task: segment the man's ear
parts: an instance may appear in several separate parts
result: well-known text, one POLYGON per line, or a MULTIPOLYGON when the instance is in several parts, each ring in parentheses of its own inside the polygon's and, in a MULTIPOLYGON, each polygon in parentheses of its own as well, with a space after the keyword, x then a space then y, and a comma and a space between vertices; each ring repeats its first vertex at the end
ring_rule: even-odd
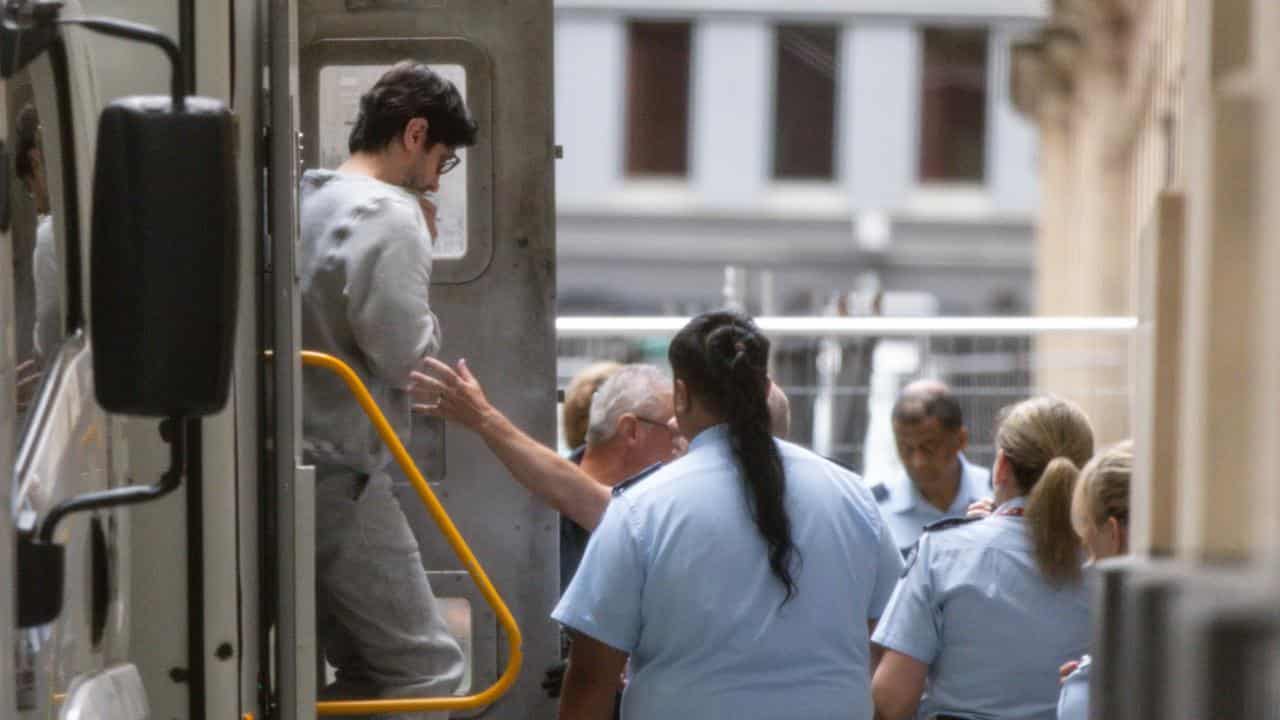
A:
POLYGON ((957 450, 958 452, 962 452, 967 448, 969 440, 968 432, 966 427, 961 426, 956 434, 957 450))
POLYGON ((402 138, 406 150, 411 150, 420 149, 424 151, 427 149, 429 124, 425 117, 416 117, 411 119, 406 123, 402 138))
POLYGON ((639 420, 632 413, 625 413, 619 417, 615 435, 629 442, 633 441, 638 433, 639 420))

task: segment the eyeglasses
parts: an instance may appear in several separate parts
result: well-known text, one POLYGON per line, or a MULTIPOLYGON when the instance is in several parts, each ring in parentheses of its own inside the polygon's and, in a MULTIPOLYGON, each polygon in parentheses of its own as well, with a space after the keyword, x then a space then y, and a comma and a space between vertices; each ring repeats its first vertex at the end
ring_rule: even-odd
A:
POLYGON ((451 154, 441 159, 438 171, 438 175, 445 175, 459 165, 462 159, 456 154, 451 154))
POLYGON ((640 422, 660 427, 670 432, 671 428, 668 422, 659 421, 637 415, 635 415, 636 420, 640 422))

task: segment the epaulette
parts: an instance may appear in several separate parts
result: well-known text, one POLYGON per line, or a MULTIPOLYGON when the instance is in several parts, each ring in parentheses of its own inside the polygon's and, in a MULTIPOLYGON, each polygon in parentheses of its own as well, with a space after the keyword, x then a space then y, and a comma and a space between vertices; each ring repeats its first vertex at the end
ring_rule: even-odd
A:
POLYGON ((663 462, 658 462, 648 467, 614 486, 612 490, 612 495, 619 495, 631 486, 644 479, 663 467, 663 462))
POLYGON ((823 456, 823 458, 836 465, 850 472, 857 473, 852 466, 846 462, 834 457, 827 456, 823 456))
POLYGON ((890 493, 888 487, 883 483, 878 483, 870 487, 870 490, 877 503, 883 503, 888 500, 890 493))
MULTIPOLYGON (((923 526, 923 532, 935 532, 981 520, 983 517, 950 517, 923 526)), ((904 557, 904 566, 901 575, 904 579, 917 560, 920 541, 918 540, 908 548, 902 550, 904 557)))
POLYGON ((981 515, 973 517, 953 517, 947 518, 928 524, 923 527, 923 531, 927 532, 944 530, 977 521, 983 519, 981 515))

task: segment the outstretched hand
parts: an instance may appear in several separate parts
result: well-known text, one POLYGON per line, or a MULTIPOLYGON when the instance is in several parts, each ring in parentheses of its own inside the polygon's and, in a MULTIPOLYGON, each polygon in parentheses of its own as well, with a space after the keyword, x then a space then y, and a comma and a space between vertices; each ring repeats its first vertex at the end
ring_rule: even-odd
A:
POLYGON ((995 508, 994 500, 990 498, 984 498, 969 505, 966 512, 966 517, 971 518, 984 518, 992 514, 995 508))
POLYGON ((441 418, 458 423, 473 431, 479 432, 490 417, 496 412, 487 399, 483 389, 469 369, 465 359, 459 360, 454 368, 434 358, 426 357, 420 366, 421 372, 416 371, 411 374, 410 395, 414 412, 441 418))

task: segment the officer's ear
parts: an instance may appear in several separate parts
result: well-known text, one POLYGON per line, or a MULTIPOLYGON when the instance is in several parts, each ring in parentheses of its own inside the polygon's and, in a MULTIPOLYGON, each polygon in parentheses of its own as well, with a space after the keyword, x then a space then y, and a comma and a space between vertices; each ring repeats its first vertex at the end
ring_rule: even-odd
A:
POLYGON ((673 406, 676 414, 681 415, 688 414, 691 409, 690 396, 687 384, 683 380, 677 379, 673 383, 673 406))
POLYGON ((993 489, 998 493, 1011 483, 1012 477, 1012 471, 1003 450, 998 450, 993 466, 991 476, 991 481, 993 489))
POLYGON ((1128 540, 1127 526, 1114 516, 1108 518, 1103 529, 1111 539, 1114 549, 1117 554, 1127 554, 1128 540))

